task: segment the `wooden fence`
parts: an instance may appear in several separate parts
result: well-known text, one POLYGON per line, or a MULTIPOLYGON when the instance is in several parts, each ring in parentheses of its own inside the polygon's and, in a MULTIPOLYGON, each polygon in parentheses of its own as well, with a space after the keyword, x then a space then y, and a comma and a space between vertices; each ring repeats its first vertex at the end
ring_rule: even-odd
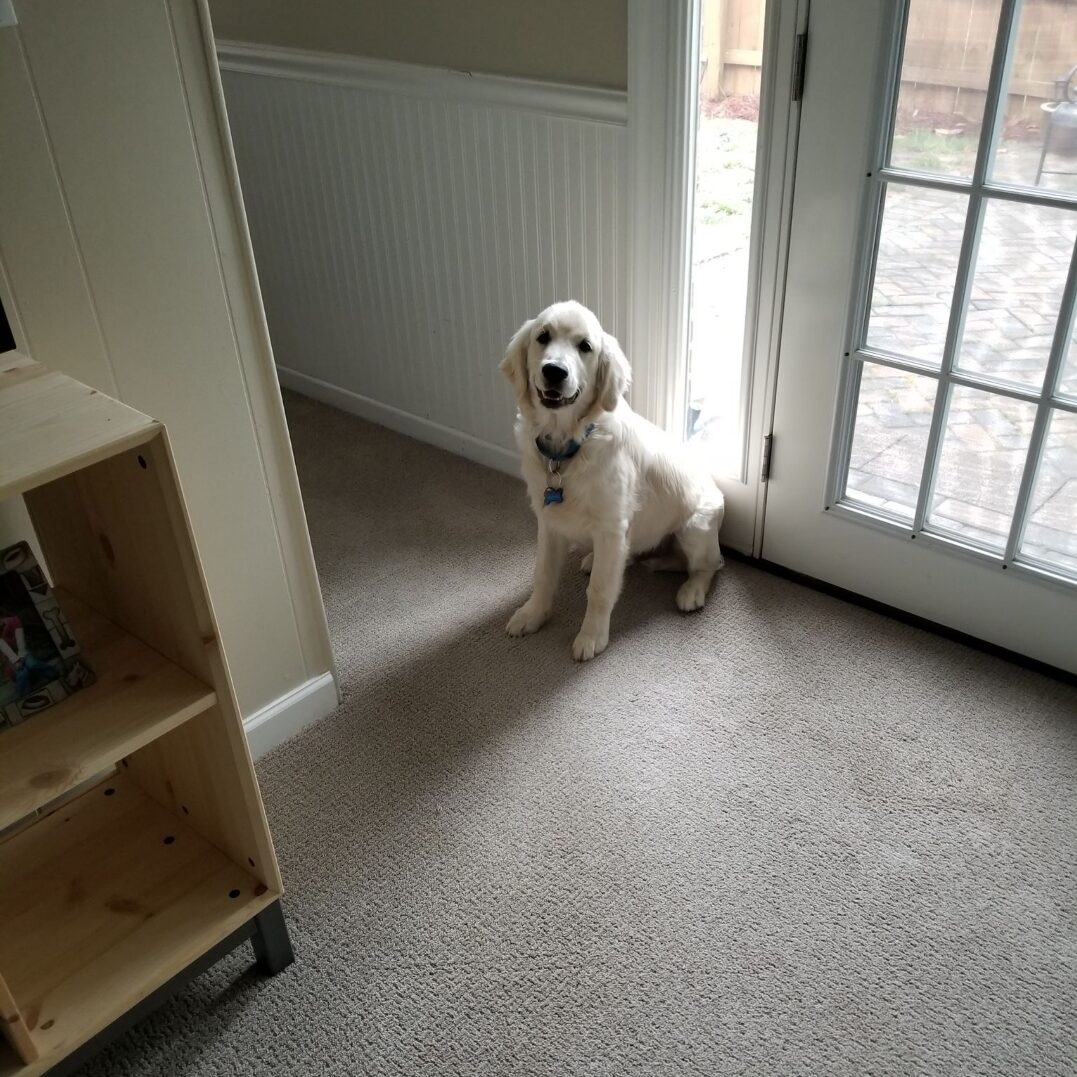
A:
POLYGON ((759 95, 764 23, 764 0, 702 0, 701 53, 701 96, 712 99, 745 94, 759 95))
MULTIPOLYGON (((918 114, 962 116, 978 122, 982 111, 1001 0, 912 0, 906 45, 900 105, 903 119, 912 119, 918 114)), ((1008 121, 1035 121, 1041 102, 1054 98, 1054 82, 1077 63, 1077 0, 1024 0, 1011 77, 1008 121)), ((764 0, 703 0, 703 22, 701 38, 701 94, 710 100, 759 92, 762 56, 764 0)))

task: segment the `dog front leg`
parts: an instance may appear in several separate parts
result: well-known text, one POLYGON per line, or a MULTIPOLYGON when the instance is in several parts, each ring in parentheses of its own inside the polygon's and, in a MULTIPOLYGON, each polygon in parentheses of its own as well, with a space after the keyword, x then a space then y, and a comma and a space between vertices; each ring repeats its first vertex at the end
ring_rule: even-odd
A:
POLYGON ((601 533, 594 537, 593 560, 587 592, 588 598, 587 611, 580 631, 573 644, 573 657, 579 661, 587 661, 601 653, 608 645, 610 617, 622 585, 627 553, 627 537, 622 533, 601 533))
POLYGON ((535 632, 547 621, 552 610, 553 601, 567 551, 567 540, 544 524, 540 518, 533 590, 531 596, 513 615, 506 628, 508 635, 516 637, 535 632))

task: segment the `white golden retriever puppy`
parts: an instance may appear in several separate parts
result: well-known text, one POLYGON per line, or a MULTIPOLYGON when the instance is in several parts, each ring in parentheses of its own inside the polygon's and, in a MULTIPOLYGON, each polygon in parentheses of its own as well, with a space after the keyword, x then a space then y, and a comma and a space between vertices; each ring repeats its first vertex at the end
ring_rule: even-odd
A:
POLYGON ((607 647, 611 613, 620 591, 627 560, 657 550, 671 537, 675 555, 652 559, 650 567, 669 568, 672 560, 689 574, 677 593, 677 606, 685 612, 701 609, 716 571, 723 565, 718 536, 724 513, 724 499, 705 463, 694 459, 695 452, 635 413, 623 397, 630 380, 630 367, 616 339, 604 332, 595 315, 577 302, 559 302, 524 324, 512 338, 500 366, 515 388, 518 410, 516 432, 531 503, 538 522, 538 546, 532 594, 510 619, 506 632, 516 637, 537 631, 549 619, 563 562, 571 544, 589 551, 581 567, 590 574, 586 615, 573 645, 573 658, 586 662, 607 647))

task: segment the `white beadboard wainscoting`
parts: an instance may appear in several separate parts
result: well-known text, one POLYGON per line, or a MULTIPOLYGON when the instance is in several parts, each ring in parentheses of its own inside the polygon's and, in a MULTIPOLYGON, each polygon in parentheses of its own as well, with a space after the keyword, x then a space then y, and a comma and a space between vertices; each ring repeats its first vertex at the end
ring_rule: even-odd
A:
POLYGON ((576 298, 595 309, 608 329, 620 336, 626 323, 626 107, 625 94, 219 41, 218 47, 232 136, 281 383, 491 466, 516 472, 511 391, 496 367, 508 338, 525 319, 556 299, 576 298))

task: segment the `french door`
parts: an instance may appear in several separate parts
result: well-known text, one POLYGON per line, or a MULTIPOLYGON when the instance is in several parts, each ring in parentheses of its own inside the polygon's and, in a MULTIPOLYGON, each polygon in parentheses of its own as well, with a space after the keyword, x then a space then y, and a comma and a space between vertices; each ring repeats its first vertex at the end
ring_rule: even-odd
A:
POLYGON ((1057 111, 1077 90, 1057 83, 1077 61, 1077 0, 813 0, 800 133, 762 552, 767 559, 1077 673, 1077 343, 1073 337, 1077 263, 1077 137, 1058 122, 1057 111))

